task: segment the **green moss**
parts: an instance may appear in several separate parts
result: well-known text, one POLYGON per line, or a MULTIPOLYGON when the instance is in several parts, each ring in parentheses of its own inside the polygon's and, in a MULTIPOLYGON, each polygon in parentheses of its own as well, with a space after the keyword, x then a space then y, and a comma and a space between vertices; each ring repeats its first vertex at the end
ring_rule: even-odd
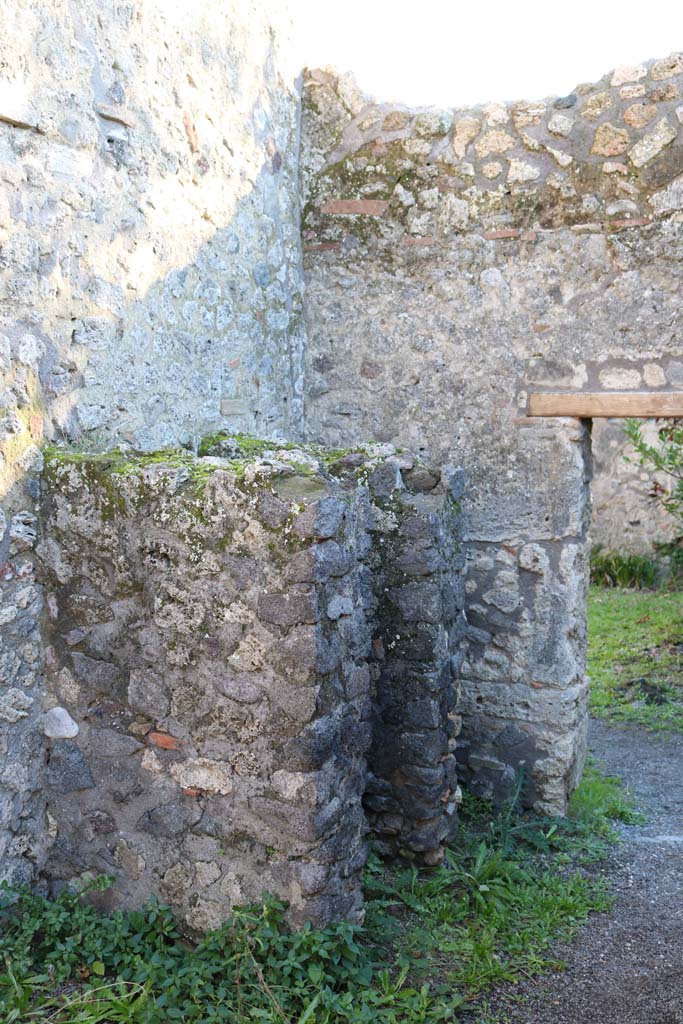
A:
POLYGON ((198 457, 214 456, 223 457, 226 452, 231 460, 248 461, 260 457, 267 452, 277 450, 295 450, 298 446, 294 443, 258 438, 248 434, 220 431, 204 436, 198 444, 198 457))
POLYGON ((182 449, 167 449, 146 453, 135 453, 118 450, 103 452, 84 452, 76 449, 47 445, 43 450, 45 464, 44 475, 49 487, 58 488, 61 469, 70 466, 76 467, 96 502, 104 521, 109 521, 132 510, 138 510, 154 497, 154 490, 144 479, 144 470, 152 466, 168 466, 170 470, 185 469, 188 474, 187 500, 176 511, 176 519, 183 513, 198 522, 207 522, 204 500, 205 485, 217 467, 203 463, 182 449), (125 477, 137 477, 136 493, 127 495, 122 491, 121 482, 125 477))

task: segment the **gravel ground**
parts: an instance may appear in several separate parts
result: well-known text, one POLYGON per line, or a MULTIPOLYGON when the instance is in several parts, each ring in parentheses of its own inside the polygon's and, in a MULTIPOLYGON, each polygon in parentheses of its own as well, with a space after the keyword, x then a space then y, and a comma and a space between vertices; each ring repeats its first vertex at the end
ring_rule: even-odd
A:
POLYGON ((604 870, 614 886, 616 901, 611 913, 596 915, 582 928, 574 943, 557 948, 557 957, 567 962, 567 969, 517 986, 515 993, 501 992, 489 1002, 489 1012, 471 1022, 501 1021, 513 1024, 683 1024, 683 736, 654 735, 636 726, 617 727, 594 721, 591 726, 590 747, 607 772, 617 774, 632 791, 641 810, 648 816, 645 826, 621 826, 623 841, 604 870))

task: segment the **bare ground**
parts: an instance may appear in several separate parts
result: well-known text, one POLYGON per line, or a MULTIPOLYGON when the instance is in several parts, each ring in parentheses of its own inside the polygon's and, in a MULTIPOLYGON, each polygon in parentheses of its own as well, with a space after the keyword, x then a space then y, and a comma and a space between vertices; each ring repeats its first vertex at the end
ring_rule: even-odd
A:
POLYGON ((547 975, 498 994, 489 1004, 489 1013, 474 1019, 481 1023, 500 1020, 510 1024, 683 1024, 683 736, 652 734, 637 726, 615 726, 596 721, 591 724, 590 748, 607 773, 619 775, 647 817, 645 826, 620 826, 623 840, 602 870, 612 883, 617 898, 611 913, 592 916, 573 943, 556 949, 558 958, 565 961, 567 970, 547 975))

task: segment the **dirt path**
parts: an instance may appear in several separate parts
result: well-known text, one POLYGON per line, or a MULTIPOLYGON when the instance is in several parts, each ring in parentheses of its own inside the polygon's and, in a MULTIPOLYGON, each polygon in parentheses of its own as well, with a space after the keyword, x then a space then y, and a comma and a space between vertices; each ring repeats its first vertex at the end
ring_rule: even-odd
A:
POLYGON ((589 747, 608 773, 618 774, 633 793, 648 820, 644 826, 621 826, 624 842, 618 847, 605 871, 615 887, 616 901, 611 913, 592 917, 573 944, 556 951, 567 964, 567 970, 521 985, 516 992, 523 1001, 513 1003, 503 995, 493 1005, 510 1024, 683 1024, 683 736, 659 736, 635 726, 618 727, 592 722, 589 747))

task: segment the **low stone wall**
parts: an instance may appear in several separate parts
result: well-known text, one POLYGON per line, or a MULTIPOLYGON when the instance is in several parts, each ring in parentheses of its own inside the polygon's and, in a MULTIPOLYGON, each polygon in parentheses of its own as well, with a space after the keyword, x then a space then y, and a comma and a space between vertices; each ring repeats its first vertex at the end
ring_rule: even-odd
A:
POLYGON ((198 931, 219 924, 233 904, 258 899, 266 889, 289 899, 292 923, 361 916, 360 872, 364 864, 366 821, 362 805, 368 756, 381 783, 392 788, 401 846, 436 860, 452 830, 455 785, 452 748, 453 656, 463 627, 460 595, 447 577, 457 555, 459 474, 433 474, 387 446, 343 455, 252 442, 249 456, 230 438, 204 444, 201 458, 180 452, 134 457, 121 452, 89 456, 54 450, 47 455, 40 554, 49 618, 43 728, 48 738, 45 790, 54 841, 44 871, 55 886, 94 872, 115 875, 114 905, 136 905, 155 892, 198 931), (404 757, 405 778, 397 776, 398 738, 415 746, 416 758, 404 757), (399 687, 400 657, 408 670, 400 684, 404 705, 386 700, 385 686, 399 687))

